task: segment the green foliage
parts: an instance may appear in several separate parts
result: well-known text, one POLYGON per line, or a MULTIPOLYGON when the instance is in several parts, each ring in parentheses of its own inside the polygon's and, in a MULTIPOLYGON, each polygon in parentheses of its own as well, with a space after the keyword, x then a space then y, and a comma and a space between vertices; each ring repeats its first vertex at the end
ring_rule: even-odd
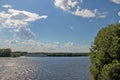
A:
MULTIPOLYGON (((90 57, 91 61, 91 65, 90 69, 92 80, 114 80, 116 79, 114 79, 110 77, 110 79, 107 75, 103 75, 104 71, 102 70, 107 70, 107 67, 110 66, 111 66, 109 70, 108 68, 108 72, 110 69, 113 69, 117 68, 115 64, 113 62, 115 59, 119 64, 120 62, 120 24, 113 24, 115 25, 110 25, 107 27, 103 28, 100 30, 95 38, 93 45, 91 47, 90 52, 91 50, 90 57), (103 79, 103 76, 107 78, 105 78, 103 79)), ((115 72, 112 74, 116 74, 115 72)), ((120 76, 120 72, 118 75, 120 76)), ((115 70, 111 70, 113 71, 115 70)), ((106 72, 105 74, 107 74, 106 72)))
POLYGON ((26 52, 11 52, 11 49, 0 49, 0 57, 17 57, 24 56, 28 53, 26 52))
POLYGON ((0 57, 10 57, 11 55, 11 49, 0 49, 0 57))
POLYGON ((22 54, 12 53, 11 52, 11 57, 20 57, 21 55, 22 54))
POLYGON ((27 52, 12 52, 11 55, 11 57, 15 57, 26 56, 27 52))
POLYGON ((79 56, 89 56, 89 53, 42 53, 47 56, 51 56, 54 57, 52 56, 59 57, 66 57, 64 56, 69 57, 67 56, 71 57, 74 56, 72 57, 79 56))
POLYGON ((101 76, 101 80, 120 80, 120 63, 118 62, 115 62, 105 65, 104 66, 102 69, 101 76))

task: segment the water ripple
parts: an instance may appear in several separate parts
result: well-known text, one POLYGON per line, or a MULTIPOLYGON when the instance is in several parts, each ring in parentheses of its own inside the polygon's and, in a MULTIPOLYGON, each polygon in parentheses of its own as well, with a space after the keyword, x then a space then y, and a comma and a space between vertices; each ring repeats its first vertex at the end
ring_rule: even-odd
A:
POLYGON ((25 57, 27 58, 0 58, 0 80, 90 80, 89 75, 89 59, 88 57, 82 58, 78 57, 80 58, 59 58, 39 57, 35 58, 29 57, 31 58, 25 57))

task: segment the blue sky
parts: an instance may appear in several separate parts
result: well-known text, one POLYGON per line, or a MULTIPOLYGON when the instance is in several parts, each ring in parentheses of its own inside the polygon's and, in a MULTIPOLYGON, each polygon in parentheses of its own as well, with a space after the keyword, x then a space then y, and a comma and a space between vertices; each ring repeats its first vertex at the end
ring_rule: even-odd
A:
POLYGON ((100 29, 110 24, 114 24, 115 23, 120 22, 120 0, 69 0, 0 0, 0 37, 1 35, 0 42, 0 48, 10 48, 14 51, 18 51, 39 52, 88 52, 91 44, 92 44, 97 33, 100 29))

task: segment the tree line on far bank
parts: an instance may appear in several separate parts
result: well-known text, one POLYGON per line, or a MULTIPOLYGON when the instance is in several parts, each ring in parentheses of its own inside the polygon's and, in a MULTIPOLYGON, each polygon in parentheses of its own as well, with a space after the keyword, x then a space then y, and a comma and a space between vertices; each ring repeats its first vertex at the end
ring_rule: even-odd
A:
POLYGON ((65 53, 61 52, 52 53, 50 52, 43 52, 31 53, 18 51, 14 52, 12 52, 10 48, 6 49, 0 49, 0 57, 14 57, 27 56, 27 57, 32 56, 30 57, 34 56, 32 57, 38 56, 39 57, 43 57, 43 54, 45 58, 45 56, 48 57, 46 56, 53 57, 68 57, 66 56, 72 57, 73 55, 73 57, 77 56, 75 57, 80 56, 89 56, 89 52, 87 53, 88 52, 84 53, 73 53, 63 52, 65 53))
POLYGON ((11 55, 11 49, 0 49, 0 57, 10 57, 11 55))
POLYGON ((72 56, 74 57, 77 56, 75 57, 79 56, 77 57, 82 56, 89 56, 89 52, 84 53, 86 52, 82 53, 72 53, 68 52, 70 53, 66 52, 62 53, 64 52, 59 52, 57 53, 42 53, 47 56, 51 56, 54 57, 52 56, 57 57, 68 57, 66 56, 72 57, 72 56))
POLYGON ((26 52, 12 52, 10 48, 6 49, 0 49, 0 57, 17 57, 24 56, 28 53, 26 52))

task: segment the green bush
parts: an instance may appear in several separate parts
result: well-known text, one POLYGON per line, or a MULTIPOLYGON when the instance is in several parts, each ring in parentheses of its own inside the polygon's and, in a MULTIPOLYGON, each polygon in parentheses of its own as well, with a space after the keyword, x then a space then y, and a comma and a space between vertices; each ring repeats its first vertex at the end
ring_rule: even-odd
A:
MULTIPOLYGON (((113 79, 107 79, 110 78, 106 75, 105 74, 106 78, 103 79, 103 70, 108 70, 106 69, 110 64, 114 65, 113 62, 115 59, 119 64, 120 62, 120 24, 113 24, 115 25, 110 25, 104 28, 103 28, 100 30, 95 38, 93 45, 91 47, 90 51, 91 51, 90 53, 91 65, 90 69, 91 75, 92 80, 116 80, 112 78, 113 79)), ((117 68, 115 65, 114 69, 117 68)), ((119 76, 120 74, 120 73, 118 74, 119 76)), ((112 67, 111 69, 113 69, 112 67)))

